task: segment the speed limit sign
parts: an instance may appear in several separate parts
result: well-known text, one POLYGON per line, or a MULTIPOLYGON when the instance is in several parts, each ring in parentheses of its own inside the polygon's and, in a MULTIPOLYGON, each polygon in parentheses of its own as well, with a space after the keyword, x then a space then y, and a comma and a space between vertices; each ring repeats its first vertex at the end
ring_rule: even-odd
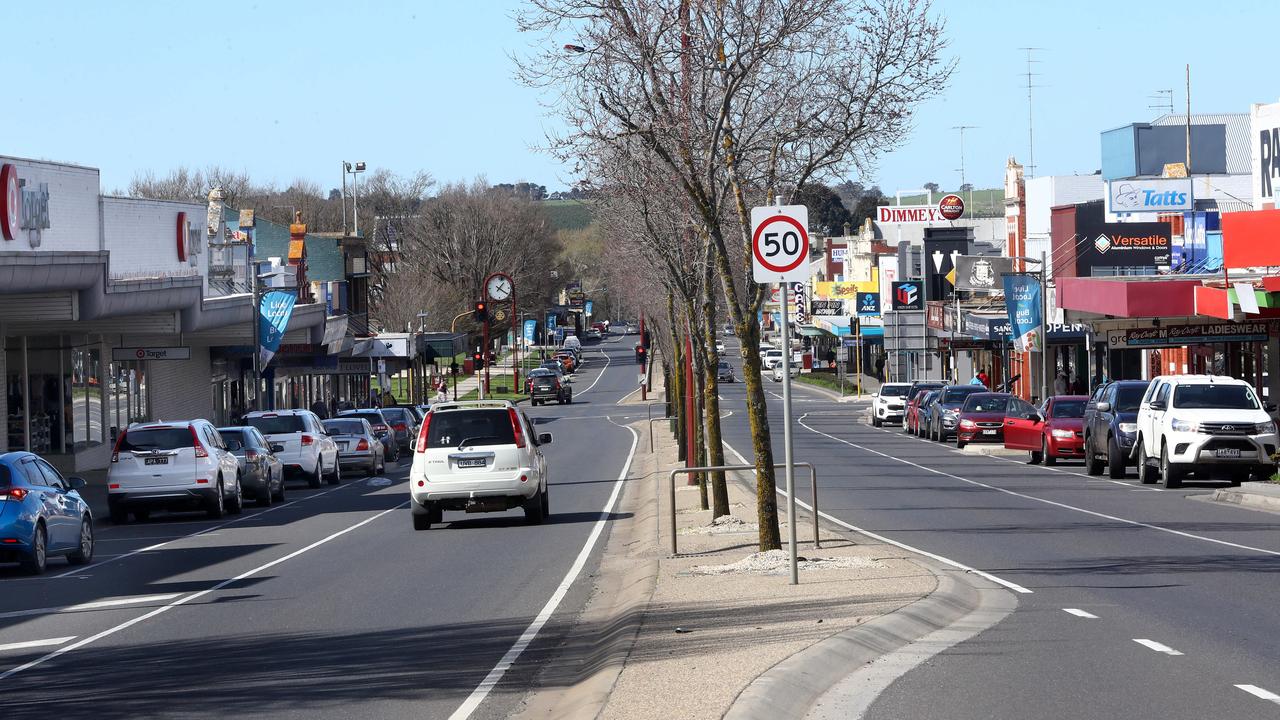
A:
POLYGON ((808 265, 809 239, 807 232, 807 207, 802 205, 756 207, 751 210, 752 226, 753 280, 762 283, 791 282, 803 282, 809 279, 808 265))

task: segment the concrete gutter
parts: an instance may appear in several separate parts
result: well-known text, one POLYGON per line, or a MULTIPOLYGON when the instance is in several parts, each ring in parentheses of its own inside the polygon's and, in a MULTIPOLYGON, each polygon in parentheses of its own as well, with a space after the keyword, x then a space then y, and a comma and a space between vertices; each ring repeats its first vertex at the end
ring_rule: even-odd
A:
POLYGON ((1212 501, 1239 505, 1253 509, 1276 512, 1280 512, 1280 484, 1267 482, 1244 482, 1239 488, 1217 489, 1208 497, 1212 501))

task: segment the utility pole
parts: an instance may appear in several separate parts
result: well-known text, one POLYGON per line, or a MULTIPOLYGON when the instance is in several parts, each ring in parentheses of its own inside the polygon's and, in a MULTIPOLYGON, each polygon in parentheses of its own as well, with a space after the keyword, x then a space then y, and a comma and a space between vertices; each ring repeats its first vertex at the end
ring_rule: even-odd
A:
POLYGON ((1188 63, 1186 66, 1186 173, 1189 178, 1192 172, 1191 137, 1191 92, 1190 67, 1188 63))

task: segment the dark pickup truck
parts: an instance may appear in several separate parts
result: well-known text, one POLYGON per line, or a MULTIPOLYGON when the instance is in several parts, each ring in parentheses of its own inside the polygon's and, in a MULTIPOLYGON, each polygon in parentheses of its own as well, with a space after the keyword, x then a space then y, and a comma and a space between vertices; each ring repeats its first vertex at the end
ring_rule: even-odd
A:
POLYGON ((1127 466, 1133 464, 1130 459, 1136 436, 1136 419, 1140 403, 1149 385, 1149 381, 1138 380, 1111 381, 1095 389, 1086 406, 1083 421, 1085 465, 1089 475, 1100 475, 1105 465, 1111 478, 1120 479, 1125 477, 1127 466))

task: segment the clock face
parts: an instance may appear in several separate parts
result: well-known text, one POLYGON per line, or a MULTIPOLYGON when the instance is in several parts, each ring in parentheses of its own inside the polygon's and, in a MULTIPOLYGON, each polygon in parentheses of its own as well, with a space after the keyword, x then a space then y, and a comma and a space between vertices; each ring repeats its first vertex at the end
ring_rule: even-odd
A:
POLYGON ((511 297, 513 287, 511 279, 504 275, 495 275, 488 280, 487 289, 490 299, 497 301, 502 301, 511 297))

